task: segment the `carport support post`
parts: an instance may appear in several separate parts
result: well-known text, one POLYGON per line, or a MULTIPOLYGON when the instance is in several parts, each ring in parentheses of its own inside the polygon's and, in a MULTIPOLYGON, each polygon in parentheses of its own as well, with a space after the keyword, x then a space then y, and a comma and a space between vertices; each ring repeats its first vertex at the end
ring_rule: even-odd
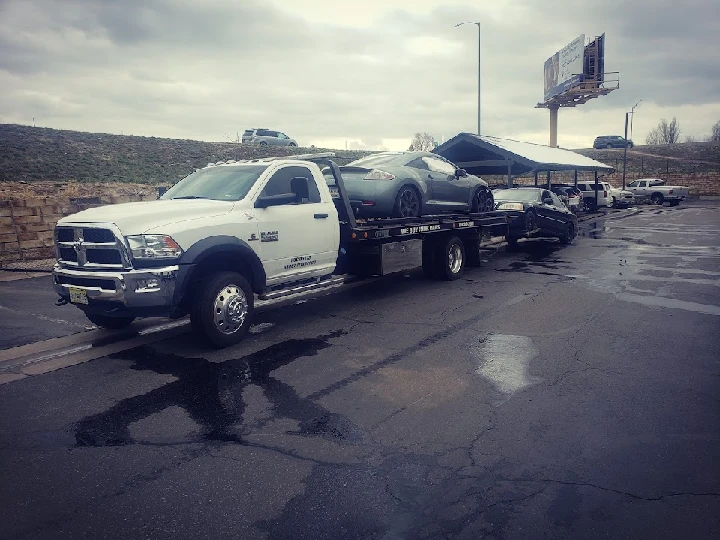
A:
POLYGON ((578 173, 576 169, 574 172, 574 186, 577 190, 578 177, 578 173))
POLYGON ((551 187, 551 172, 552 171, 548 170, 546 176, 547 181, 547 185, 546 187, 549 191, 551 187))
POLYGON ((538 173, 537 169, 534 173, 534 183, 535 187, 538 187, 538 173))
POLYGON ((512 166, 514 162, 512 161, 507 161, 507 167, 508 165, 507 173, 508 181, 507 179, 507 184, 508 188, 512 188, 513 187, 512 166))
POLYGON ((598 206, 598 174, 597 169, 594 173, 594 182, 595 202, 595 210, 597 210, 598 206))

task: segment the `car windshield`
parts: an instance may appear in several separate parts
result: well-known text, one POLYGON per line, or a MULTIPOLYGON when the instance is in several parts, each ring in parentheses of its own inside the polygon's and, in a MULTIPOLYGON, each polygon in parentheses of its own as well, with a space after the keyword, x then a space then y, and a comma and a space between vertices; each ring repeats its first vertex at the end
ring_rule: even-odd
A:
POLYGON ((167 191, 160 199, 208 199, 228 201, 238 201, 245 197, 254 183, 267 168, 268 164, 259 165, 218 166, 201 169, 189 175, 167 191))
POLYGON ((534 189, 502 189, 493 191, 494 201, 507 201, 530 202, 539 200, 539 191, 534 189))
POLYGON ((394 162, 398 158, 398 154, 377 154, 364 157, 354 161, 348 164, 350 166, 375 167, 375 166, 388 164, 394 162))

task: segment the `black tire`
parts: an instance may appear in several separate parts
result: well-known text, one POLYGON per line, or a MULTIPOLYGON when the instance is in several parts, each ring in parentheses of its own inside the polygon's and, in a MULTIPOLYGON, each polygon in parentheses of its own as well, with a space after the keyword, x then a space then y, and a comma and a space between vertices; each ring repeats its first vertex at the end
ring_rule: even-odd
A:
POLYGON ((471 212, 489 212, 494 210, 494 200, 491 192, 485 188, 480 188, 475 192, 471 206, 471 212))
POLYGON ((399 191, 396 197, 393 214, 396 217, 418 217, 422 215, 422 199, 417 189, 411 186, 403 186, 399 191))
POLYGON ((612 197, 612 202, 611 207, 614 208, 618 208, 618 204, 616 198, 614 197, 612 197))
POLYGON ((434 273, 436 278, 451 281, 459 279, 464 272, 466 259, 464 246, 460 238, 456 236, 450 236, 440 240, 437 244, 433 262, 435 269, 434 273))
POLYGON ((518 248, 518 242, 519 238, 517 237, 511 236, 507 236, 506 235, 505 240, 507 243, 506 250, 512 252, 517 250, 518 248))
POLYGON ((437 278, 436 271, 437 270, 435 262, 435 258, 437 250, 437 243, 429 238, 424 238, 422 246, 422 266, 425 276, 429 278, 437 278))
POLYGON ((258 145, 262 146, 266 146, 269 144, 265 141, 262 141, 258 143, 260 144, 258 145))
POLYGON ((662 205, 664 202, 664 196, 660 193, 654 193, 651 197, 650 199, 653 205, 662 205))
POLYGON ((237 343, 243 339, 249 329, 254 313, 254 297, 250 285, 245 277, 239 273, 223 271, 208 275, 199 286, 197 293, 193 299, 190 314, 192 326, 194 331, 212 345, 218 348, 226 347, 237 343))
POLYGON ((613 145, 611 144, 607 144, 606 147, 608 149, 612 149, 613 147, 613 145))
POLYGON ((575 228, 573 223, 568 223, 565 233, 561 236, 559 240, 562 245, 567 245, 571 244, 575 236, 575 228))
POLYGON ((597 209, 597 204, 594 198, 587 198, 589 199, 585 199, 585 207, 588 212, 595 212, 597 209))
POLYGON ((537 227, 537 221, 535 213, 533 210, 527 210, 525 213, 525 222, 526 232, 530 233, 530 232, 534 231, 537 227))
POLYGON ((680 202, 679 200, 671 200, 673 201, 669 201, 669 205, 672 206, 677 206, 681 203, 680 202))
POLYGON ((630 142, 628 143, 627 144, 627 148, 633 148, 634 146, 635 145, 631 142, 630 142))
POLYGON ((297 147, 297 144, 292 142, 287 146, 292 147, 297 147))
POLYGON ((130 316, 124 317, 114 317, 101 314, 85 312, 85 316, 96 326, 111 330, 119 330, 128 327, 136 318, 130 316))

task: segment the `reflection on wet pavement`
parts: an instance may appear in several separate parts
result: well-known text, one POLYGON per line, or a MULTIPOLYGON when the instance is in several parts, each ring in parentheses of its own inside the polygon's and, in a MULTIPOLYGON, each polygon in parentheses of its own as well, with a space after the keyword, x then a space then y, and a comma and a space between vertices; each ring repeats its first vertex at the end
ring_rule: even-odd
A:
POLYGON ((299 434, 328 437, 345 442, 359 441, 361 434, 347 419, 331 413, 310 399, 300 397, 293 387, 272 376, 273 371, 302 357, 315 355, 319 351, 331 346, 328 340, 342 336, 345 332, 337 331, 316 338, 288 340, 243 357, 219 363, 211 362, 203 358, 188 358, 144 346, 116 355, 134 362, 132 369, 172 375, 178 379, 143 394, 124 399, 103 412, 84 418, 75 425, 74 433, 77 446, 113 446, 135 444, 130 429, 131 425, 172 407, 180 407, 201 428, 201 440, 243 442, 244 389, 250 385, 258 386, 273 407, 273 417, 295 419, 300 425, 299 434))

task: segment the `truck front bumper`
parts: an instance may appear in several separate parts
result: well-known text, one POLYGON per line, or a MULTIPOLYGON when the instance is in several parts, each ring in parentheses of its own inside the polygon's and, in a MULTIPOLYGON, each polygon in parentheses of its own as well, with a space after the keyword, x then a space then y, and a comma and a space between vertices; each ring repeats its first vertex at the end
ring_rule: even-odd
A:
POLYGON ((115 271, 89 271, 64 268, 56 264, 53 270, 53 282, 56 292, 65 300, 69 302, 71 298, 71 290, 80 291, 80 297, 87 298, 87 304, 82 302, 74 304, 82 309, 89 311, 120 311, 140 314, 149 313, 170 313, 176 302, 176 287, 181 270, 178 265, 155 268, 115 271))

